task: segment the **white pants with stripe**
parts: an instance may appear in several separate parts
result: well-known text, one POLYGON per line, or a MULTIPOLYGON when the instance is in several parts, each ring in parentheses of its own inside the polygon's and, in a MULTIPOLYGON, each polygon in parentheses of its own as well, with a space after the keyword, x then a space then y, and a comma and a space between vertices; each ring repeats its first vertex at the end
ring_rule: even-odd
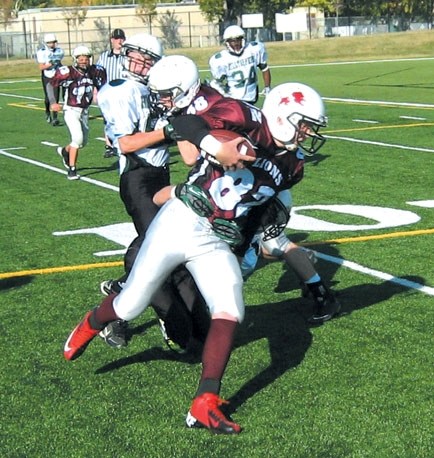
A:
POLYGON ((132 320, 141 314, 149 304, 154 293, 161 285, 165 279, 176 266, 185 263, 186 267, 191 273, 209 308, 211 315, 226 312, 240 322, 244 319, 243 281, 238 261, 227 243, 217 237, 207 219, 196 215, 193 211, 185 206, 180 200, 175 198, 165 204, 151 223, 124 288, 113 302, 115 312, 121 319, 132 320))

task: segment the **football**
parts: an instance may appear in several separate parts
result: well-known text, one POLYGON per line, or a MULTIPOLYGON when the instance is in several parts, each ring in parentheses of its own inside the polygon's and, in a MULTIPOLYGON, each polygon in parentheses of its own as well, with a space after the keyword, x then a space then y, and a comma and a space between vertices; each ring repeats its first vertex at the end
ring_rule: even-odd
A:
MULTIPOLYGON (((210 134, 218 140, 223 143, 230 141, 236 138, 242 137, 245 139, 238 145, 238 149, 241 154, 256 158, 256 154, 255 149, 252 143, 246 138, 245 138, 240 134, 236 132, 225 129, 214 129, 210 131, 210 134)), ((218 164, 218 161, 212 156, 206 153, 206 158, 211 162, 218 164)))

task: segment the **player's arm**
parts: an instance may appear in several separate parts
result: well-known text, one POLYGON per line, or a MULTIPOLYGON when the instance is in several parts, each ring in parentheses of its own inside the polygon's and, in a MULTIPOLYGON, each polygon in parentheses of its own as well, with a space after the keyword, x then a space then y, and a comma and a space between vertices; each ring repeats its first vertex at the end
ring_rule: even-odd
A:
POLYGON ((271 73, 269 68, 267 64, 263 63, 258 65, 258 68, 261 70, 263 79, 264 87, 263 91, 260 93, 264 95, 268 95, 268 94, 271 89, 271 73))
POLYGON ((170 185, 165 187, 160 190, 155 194, 154 193, 153 200, 154 204, 160 207, 169 200, 174 197, 175 197, 174 190, 175 192, 175 186, 170 185))
POLYGON ((210 128, 204 119, 195 115, 182 115, 169 119, 177 135, 183 140, 187 140, 199 148, 217 159, 223 167, 242 167, 243 161, 254 161, 254 158, 240 153, 237 147, 240 143, 244 141, 243 137, 236 138, 226 143, 222 143, 210 134, 210 128))
POLYGON ((145 132, 138 132, 128 135, 119 138, 118 140, 121 151, 125 154, 134 153, 140 149, 150 147, 162 142, 166 142, 165 135, 163 129, 151 131, 145 132))
POLYGON ((177 142, 177 145, 182 158, 186 165, 191 166, 196 165, 197 160, 200 155, 200 153, 197 146, 187 140, 182 140, 177 142))

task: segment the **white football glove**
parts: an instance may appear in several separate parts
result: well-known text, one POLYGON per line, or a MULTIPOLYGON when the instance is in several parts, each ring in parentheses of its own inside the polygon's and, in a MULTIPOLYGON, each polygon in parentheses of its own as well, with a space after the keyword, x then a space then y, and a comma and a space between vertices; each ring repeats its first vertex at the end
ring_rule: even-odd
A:
POLYGON ((265 97, 268 95, 271 89, 270 87, 264 87, 264 89, 260 92, 260 96, 261 95, 265 97))
POLYGON ((169 121, 167 119, 163 118, 159 118, 156 123, 154 127, 154 130, 157 130, 162 129, 169 124, 169 121))

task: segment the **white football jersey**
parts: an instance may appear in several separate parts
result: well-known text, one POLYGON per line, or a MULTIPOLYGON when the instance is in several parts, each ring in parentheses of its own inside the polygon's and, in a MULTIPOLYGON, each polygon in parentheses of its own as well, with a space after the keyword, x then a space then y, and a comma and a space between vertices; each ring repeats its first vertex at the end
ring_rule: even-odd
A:
MULTIPOLYGON (((98 103, 106 123, 105 128, 108 137, 113 140, 113 144, 121 153, 122 151, 118 143, 119 138, 138 132, 143 132, 153 130, 155 122, 150 119, 149 98, 149 89, 143 84, 133 80, 125 79, 118 79, 104 85, 98 93, 98 103)), ((168 164, 169 158, 168 146, 141 148, 134 153, 151 165, 156 167, 160 167, 168 164)), ((125 166, 125 156, 121 154, 119 162, 121 174, 125 166)))
POLYGON ((226 49, 214 54, 209 61, 209 65, 213 79, 218 80, 226 79, 228 88, 226 95, 236 99, 243 100, 247 102, 254 102, 257 97, 258 80, 257 75, 257 69, 260 65, 266 66, 267 62, 267 53, 264 44, 260 42, 248 42, 245 47, 241 55, 236 55, 230 52, 226 49))
POLYGON ((51 68, 43 70, 44 75, 49 78, 53 77, 57 68, 61 67, 61 62, 64 57, 64 52, 61 48, 57 47, 53 49, 45 45, 42 48, 38 49, 36 55, 36 59, 38 64, 45 64, 49 62, 51 63, 51 68))

